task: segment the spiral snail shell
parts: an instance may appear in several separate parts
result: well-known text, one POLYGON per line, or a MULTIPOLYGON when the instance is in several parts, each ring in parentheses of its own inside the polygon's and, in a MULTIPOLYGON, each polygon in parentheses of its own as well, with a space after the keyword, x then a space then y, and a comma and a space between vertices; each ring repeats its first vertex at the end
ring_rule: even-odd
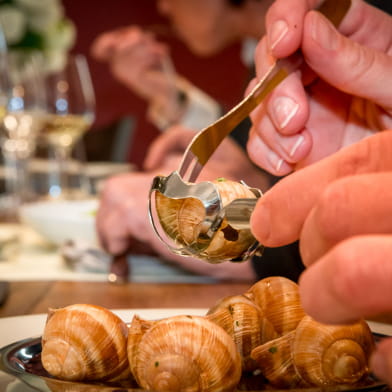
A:
POLYGON ((42 338, 42 346, 41 359, 43 366, 48 373, 63 380, 83 381, 88 380, 92 381, 97 380, 113 381, 125 378, 130 375, 127 353, 127 341, 128 329, 125 323, 113 313, 107 309, 99 306, 84 304, 76 304, 58 309, 50 309, 42 338))
POLYGON ((219 391, 233 391, 241 378, 241 359, 232 339, 221 327, 204 317, 180 315, 160 320, 153 323, 146 323, 138 317, 133 319, 130 327, 128 343, 128 356, 131 369, 136 380, 141 387, 148 390, 173 392, 180 391, 204 391, 208 392, 219 391))
POLYGON ((264 315, 272 324, 279 335, 283 335, 295 329, 300 321, 306 315, 300 302, 298 286, 295 282, 280 276, 273 276, 261 280, 255 283, 244 295, 260 307, 264 315))
POLYGON ((283 336, 259 346, 252 351, 251 356, 258 364, 260 370, 272 385, 280 388, 314 386, 324 386, 340 384, 353 384, 358 382, 369 374, 368 364, 369 358, 374 346, 373 336, 366 322, 362 320, 352 325, 327 325, 316 322, 309 316, 305 316, 300 322, 295 330, 283 336))
MULTIPOLYGON (((205 208, 201 201, 195 198, 175 199, 169 198, 165 196, 160 192, 156 192, 156 208, 161 225, 167 235, 179 244, 186 247, 195 243, 199 236, 206 213, 205 208)), ((218 263, 226 260, 238 258, 256 242, 249 229, 235 229, 229 225, 226 219, 223 219, 217 231, 206 249, 202 250, 197 256, 212 263, 218 263)), ((256 196, 249 187, 241 183, 229 180, 219 179, 212 182, 216 187, 221 199, 222 207, 224 207, 234 200, 242 198, 256 198, 256 196)))
POLYGON ((221 326, 232 338, 242 358, 242 369, 245 371, 253 371, 257 366, 255 362, 250 356, 251 351, 256 347, 279 336, 272 325, 264 315, 260 308, 243 295, 237 295, 224 298, 210 308, 206 316, 210 320, 221 326))

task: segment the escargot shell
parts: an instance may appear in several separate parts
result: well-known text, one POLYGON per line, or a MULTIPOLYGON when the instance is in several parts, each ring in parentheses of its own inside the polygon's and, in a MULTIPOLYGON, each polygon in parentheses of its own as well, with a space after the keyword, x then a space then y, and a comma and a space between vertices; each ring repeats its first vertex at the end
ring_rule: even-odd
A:
MULTIPOLYGON (((163 229, 169 237, 176 241, 177 243, 186 247, 197 242, 206 213, 203 205, 200 200, 194 198, 176 199, 172 199, 165 196, 161 192, 156 192, 156 207, 159 219, 163 229)), ((225 219, 224 219, 208 246, 197 256, 213 263, 217 263, 226 260, 238 258, 256 242, 254 237, 248 229, 237 230, 231 227, 225 219)), ((220 179, 213 181, 219 193, 223 208, 234 200, 241 198, 256 198, 255 194, 246 185, 233 181, 220 179)))
POLYGON ((262 279, 254 284, 244 295, 257 304, 262 309, 263 313, 272 324, 277 332, 281 335, 283 335, 295 329, 300 321, 306 315, 300 302, 298 286, 296 283, 286 278, 277 276, 262 279))
POLYGON ((256 368, 256 364, 250 356, 251 351, 258 346, 270 340, 279 337, 272 325, 264 315, 259 307, 243 295, 237 295, 224 298, 209 310, 207 314, 207 318, 221 326, 233 339, 242 358, 242 369, 245 371, 251 371, 256 368))
POLYGON ((370 355, 374 347, 374 341, 373 336, 366 322, 362 320, 352 325, 327 325, 316 322, 309 316, 305 316, 295 330, 279 338, 269 342, 254 349, 251 354, 258 364, 262 372, 272 385, 279 387, 312 386, 324 386, 342 384, 353 384, 358 382, 369 373, 368 363, 370 355))
POLYGON ((189 316, 181 315, 160 320, 152 324, 146 324, 138 318, 134 319, 131 323, 128 342, 128 356, 131 369, 136 380, 141 387, 148 390, 161 391, 204 391, 208 392, 219 391, 233 391, 241 378, 241 360, 234 343, 230 336, 218 325, 201 316, 189 316))
POLYGON ((76 304, 64 308, 56 309, 50 309, 42 338, 42 349, 41 358, 43 366, 49 374, 64 380, 99 380, 112 381, 124 378, 130 375, 127 353, 127 341, 128 329, 125 323, 113 313, 107 309, 99 306, 84 304, 76 304))

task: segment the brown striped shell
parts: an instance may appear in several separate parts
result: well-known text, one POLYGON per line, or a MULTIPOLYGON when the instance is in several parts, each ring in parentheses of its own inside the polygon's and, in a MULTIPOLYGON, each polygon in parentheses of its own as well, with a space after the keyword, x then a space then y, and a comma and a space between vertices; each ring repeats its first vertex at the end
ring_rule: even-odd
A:
MULTIPOLYGON (((194 198, 176 199, 169 198, 165 196, 160 192, 156 192, 156 208, 161 225, 166 234, 176 242, 182 246, 188 246, 196 242, 201 230, 201 226, 205 218, 206 213, 203 205, 199 200, 194 198)), ((225 219, 224 219, 215 235, 212 239, 208 247, 200 253, 199 257, 213 263, 218 263, 225 260, 238 258, 256 242, 249 229, 237 230, 231 227, 225 219)), ((255 194, 245 185, 241 183, 223 179, 212 181, 219 193, 223 208, 234 200, 241 198, 256 198, 255 194)))
POLYGON ((251 354, 252 358, 258 363, 259 368, 263 374, 275 387, 284 388, 311 386, 325 386, 341 384, 355 384, 361 380, 369 374, 368 361, 374 346, 373 336, 366 322, 362 320, 352 325, 327 325, 316 322, 309 316, 305 316, 295 330, 279 338, 269 342, 254 349, 251 354))
POLYGON ((76 304, 58 309, 50 309, 42 338, 42 348, 41 359, 43 366, 50 374, 63 380, 83 381, 88 380, 99 380, 112 381, 122 379, 130 376, 126 347, 127 343, 128 328, 122 320, 109 310, 99 306, 84 304, 76 304))
POLYGON ((210 320, 221 326, 232 338, 236 345, 237 349, 241 355, 242 361, 242 369, 245 371, 251 371, 256 368, 256 364, 250 356, 251 351, 256 347, 270 340, 279 337, 272 325, 264 315, 259 307, 243 295, 225 297, 209 310, 206 317, 210 320))
POLYGON ((196 392, 233 391, 239 382, 241 375, 241 359, 231 338, 222 328, 204 317, 180 315, 160 320, 152 324, 146 323, 138 317, 134 318, 130 327, 128 343, 128 356, 131 370, 137 382, 142 388, 158 392, 165 391, 191 391, 196 392))
POLYGON ((298 286, 296 283, 286 278, 277 276, 262 279, 254 284, 245 294, 245 295, 262 309, 263 313, 272 324, 279 335, 283 335, 295 329, 300 321, 306 315, 300 302, 298 286))

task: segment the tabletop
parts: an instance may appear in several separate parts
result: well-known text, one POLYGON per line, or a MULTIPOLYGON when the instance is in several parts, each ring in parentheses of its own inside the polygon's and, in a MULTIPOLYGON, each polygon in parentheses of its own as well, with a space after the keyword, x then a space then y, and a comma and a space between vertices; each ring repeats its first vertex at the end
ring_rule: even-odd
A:
POLYGON ((226 296, 240 294, 244 292, 250 287, 250 283, 235 283, 223 282, 211 284, 165 283, 137 283, 115 284, 104 282, 90 282, 50 281, 18 282, 9 282, 9 296, 0 309, 0 317, 45 313, 50 307, 54 308, 61 307, 75 303, 86 303, 95 304, 114 309, 143 308, 209 308, 218 300, 226 296))
MULTIPOLYGON (((7 331, 11 328, 19 329, 14 320, 27 321, 23 328, 31 333, 37 333, 35 325, 37 321, 30 317, 42 317, 41 315, 47 313, 48 308, 57 308, 76 303, 87 303, 100 305, 112 309, 153 309, 154 313, 165 309, 170 310, 192 309, 199 310, 209 308, 223 297, 244 293, 250 287, 251 283, 226 282, 206 283, 148 283, 130 282, 122 284, 115 284, 108 282, 58 281, 53 280, 49 281, 15 281, 9 282, 9 294, 6 300, 0 308, 0 330, 2 325, 7 331), (22 320, 11 316, 23 316, 22 320), (13 320, 13 324, 6 320, 13 320)), ((33 392, 32 384, 24 382, 5 372, 0 372, 0 390, 9 391, 33 392)), ((382 386, 382 390, 390 392, 390 390, 382 386)), ((44 325, 44 320, 39 321, 44 325)), ((23 335, 23 338, 31 335, 23 335)), ((388 320, 392 322, 392 317, 388 320)))

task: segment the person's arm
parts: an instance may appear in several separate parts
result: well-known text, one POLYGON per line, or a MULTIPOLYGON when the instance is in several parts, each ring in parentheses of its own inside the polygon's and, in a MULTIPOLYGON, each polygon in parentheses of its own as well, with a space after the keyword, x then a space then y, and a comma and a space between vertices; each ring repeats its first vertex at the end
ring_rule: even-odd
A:
POLYGON ((167 46, 156 40, 152 34, 136 26, 130 26, 103 33, 97 37, 92 45, 91 50, 96 59, 108 63, 114 76, 126 86, 142 98, 146 100, 148 104, 147 116, 151 122, 161 130, 165 130, 172 125, 177 124, 197 130, 201 129, 213 122, 221 115, 221 107, 214 99, 181 76, 177 73, 169 55, 167 46))

